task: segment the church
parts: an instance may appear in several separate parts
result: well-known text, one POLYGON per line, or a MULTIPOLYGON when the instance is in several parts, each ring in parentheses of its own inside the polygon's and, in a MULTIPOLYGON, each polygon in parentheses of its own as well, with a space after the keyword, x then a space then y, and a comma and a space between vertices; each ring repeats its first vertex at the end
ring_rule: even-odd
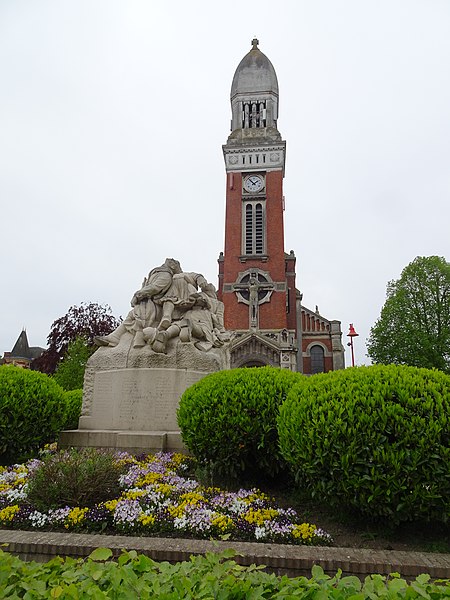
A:
POLYGON ((223 149, 226 173, 226 205, 224 250, 219 257, 219 296, 225 307, 225 328, 235 332, 231 347, 231 368, 270 365, 309 374, 345 368, 341 321, 329 319, 302 305, 302 295, 296 286, 296 257, 293 250, 286 254, 284 247, 284 208, 283 182, 285 171, 286 144, 277 128, 279 92, 276 73, 271 62, 258 48, 258 40, 254 39, 250 50, 237 67, 231 86, 231 133, 223 149))

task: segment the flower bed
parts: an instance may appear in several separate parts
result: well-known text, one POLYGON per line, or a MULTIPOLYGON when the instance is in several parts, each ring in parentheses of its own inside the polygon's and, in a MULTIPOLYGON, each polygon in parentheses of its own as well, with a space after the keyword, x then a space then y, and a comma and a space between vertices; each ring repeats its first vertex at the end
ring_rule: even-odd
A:
POLYGON ((34 470, 42 463, 38 459, 33 459, 24 464, 0 468, 0 528, 63 530, 81 532, 98 532, 156 536, 169 536, 318 545, 328 545, 333 541, 329 534, 312 524, 302 522, 295 510, 277 507, 272 499, 257 489, 242 489, 237 492, 229 492, 216 488, 203 486, 195 480, 187 476, 190 459, 182 454, 162 453, 147 456, 141 460, 127 453, 117 453, 117 460, 126 465, 126 472, 120 477, 121 495, 91 507, 65 507, 42 512, 35 509, 27 500, 27 483, 34 470))

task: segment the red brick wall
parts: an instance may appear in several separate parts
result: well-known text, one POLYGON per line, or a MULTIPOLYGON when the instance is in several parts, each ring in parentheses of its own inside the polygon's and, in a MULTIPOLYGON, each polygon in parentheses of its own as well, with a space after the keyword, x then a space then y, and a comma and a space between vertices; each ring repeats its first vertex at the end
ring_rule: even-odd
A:
MULTIPOLYGON (((236 293, 222 293, 223 285, 236 282, 239 272, 255 267, 268 272, 275 282, 286 281, 286 267, 284 251, 283 193, 282 189, 283 177, 282 170, 266 172, 266 246, 267 260, 254 259, 241 262, 239 258, 242 254, 242 173, 227 174, 225 230, 225 249, 223 263, 219 263, 219 278, 220 296, 225 305, 225 327, 229 329, 249 329, 249 305, 238 303, 236 293)), ((289 298, 291 310, 288 316, 287 311, 286 292, 273 292, 269 303, 260 305, 259 322, 260 329, 272 329, 295 328, 295 275, 289 277, 288 285, 291 289, 289 298)), ((295 265, 295 261, 289 261, 289 270, 295 265)))

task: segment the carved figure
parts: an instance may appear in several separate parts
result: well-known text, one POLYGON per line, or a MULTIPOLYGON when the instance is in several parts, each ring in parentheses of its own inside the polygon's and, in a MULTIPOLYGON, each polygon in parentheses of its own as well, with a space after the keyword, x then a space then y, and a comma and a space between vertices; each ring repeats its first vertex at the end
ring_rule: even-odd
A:
POLYGON ((124 333, 129 332, 135 334, 134 347, 144 346, 145 342, 142 332, 145 327, 153 325, 157 317, 158 310, 155 301, 161 298, 164 294, 171 286, 174 275, 181 273, 181 264, 176 260, 168 257, 162 265, 151 270, 147 278, 144 279, 141 289, 135 292, 131 300, 132 309, 128 314, 126 318, 117 329, 107 336, 100 336, 95 339, 96 344, 100 346, 116 346, 124 333))
POLYGON ((196 273, 183 273, 179 261, 169 258, 161 266, 151 270, 148 277, 144 279, 141 289, 135 292, 131 301, 132 309, 119 327, 109 335, 95 338, 97 346, 116 346, 125 333, 133 334, 133 346, 137 348, 149 345, 154 352, 166 353, 168 340, 178 337, 184 343, 192 341, 199 350, 207 351, 214 347, 220 347, 231 338, 224 328, 223 305, 217 298, 215 287, 207 282, 203 275, 196 273))
POLYGON ((222 302, 217 299, 216 291, 214 285, 208 283, 204 283, 202 291, 197 296, 193 305, 185 314, 183 318, 173 324, 164 332, 155 333, 155 340, 152 345, 153 350, 159 352, 164 352, 168 340, 172 337, 179 336, 181 342, 188 342, 193 341, 195 346, 200 350, 207 351, 214 347, 220 347, 226 342, 230 340, 230 333, 225 331, 224 324, 224 306, 222 302))

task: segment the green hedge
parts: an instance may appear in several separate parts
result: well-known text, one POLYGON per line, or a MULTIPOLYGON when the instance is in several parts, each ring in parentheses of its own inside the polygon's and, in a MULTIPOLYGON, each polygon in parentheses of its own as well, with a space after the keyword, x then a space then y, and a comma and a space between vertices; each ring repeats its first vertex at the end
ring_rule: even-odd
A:
POLYGON ((41 373, 13 366, 5 365, 0 367, 0 463, 7 464, 19 461, 47 443, 55 440, 57 434, 64 424, 66 408, 63 389, 49 377, 41 373))
POLYGON ((450 377, 439 371, 392 365, 377 365, 368 367, 359 367, 310 377, 305 384, 292 389, 280 412, 278 427, 282 454, 290 465, 300 486, 306 487, 313 496, 336 506, 352 507, 371 517, 387 517, 391 523, 419 519, 447 521, 450 513, 450 377))
POLYGON ((303 379, 302 375, 287 370, 270 367, 261 368, 242 368, 210 374, 186 390, 181 399, 178 411, 178 421, 184 442, 189 450, 200 463, 204 463, 215 474, 226 477, 236 478, 242 475, 253 475, 264 474, 272 477, 285 466, 278 449, 278 438, 276 426, 276 418, 281 404, 292 386, 303 379))
POLYGON ((64 424, 63 429, 67 430, 74 429, 78 429, 78 424, 81 412, 83 389, 76 389, 76 390, 65 391, 64 397, 66 406, 66 415, 64 424))
POLYGON ((155 599, 176 600, 183 598, 187 600, 219 598, 223 600, 240 599, 292 599, 299 598, 343 600, 377 599, 404 600, 425 599, 442 600, 450 596, 450 581, 446 580, 431 583, 429 575, 420 575, 411 584, 394 574, 389 578, 379 575, 368 576, 363 583, 355 576, 342 577, 341 571, 334 577, 326 576, 320 566, 313 567, 311 580, 305 577, 290 578, 286 576, 280 577, 265 572, 255 566, 243 567, 228 559, 235 555, 232 550, 217 554, 209 553, 204 556, 192 556, 190 561, 173 564, 166 562, 157 563, 144 555, 138 555, 135 551, 123 552, 115 563, 110 549, 100 548, 93 551, 87 559, 56 558, 44 564, 25 562, 0 550, 0 598, 56 598, 77 600, 82 598, 135 599, 155 599))

